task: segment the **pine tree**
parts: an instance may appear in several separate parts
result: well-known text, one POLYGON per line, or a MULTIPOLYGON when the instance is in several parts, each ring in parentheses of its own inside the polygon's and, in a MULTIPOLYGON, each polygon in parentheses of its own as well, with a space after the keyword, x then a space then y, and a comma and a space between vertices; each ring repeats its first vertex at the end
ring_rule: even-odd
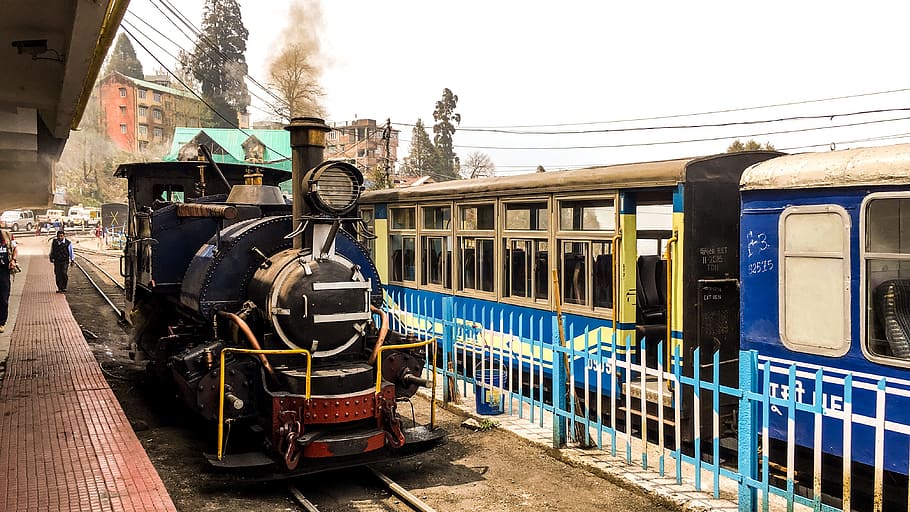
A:
POLYGON ((458 156, 454 153, 453 136, 455 129, 454 123, 459 125, 461 118, 460 114, 454 112, 457 105, 458 97, 449 89, 445 87, 441 101, 437 101, 433 116, 436 123, 433 128, 434 134, 434 142, 439 160, 439 175, 438 179, 445 180, 458 179, 460 173, 458 156))
POLYGON ((439 179, 438 164, 439 158, 436 149, 432 143, 422 121, 418 119, 412 131, 411 141, 409 155, 404 160, 401 166, 401 171, 402 175, 415 177, 429 175, 439 179))
POLYGON ((114 72, 118 72, 126 76, 141 79, 145 78, 141 62, 139 60, 133 46, 126 35, 121 33, 118 38, 116 43, 108 58, 107 64, 104 72, 104 76, 114 72))
POLYGON ((216 121, 221 127, 231 127, 237 125, 239 112, 245 114, 250 103, 250 97, 245 80, 248 70, 245 55, 247 41, 249 33, 243 24, 238 0, 206 0, 201 28, 202 32, 188 64, 201 89, 202 95, 219 115, 216 121))

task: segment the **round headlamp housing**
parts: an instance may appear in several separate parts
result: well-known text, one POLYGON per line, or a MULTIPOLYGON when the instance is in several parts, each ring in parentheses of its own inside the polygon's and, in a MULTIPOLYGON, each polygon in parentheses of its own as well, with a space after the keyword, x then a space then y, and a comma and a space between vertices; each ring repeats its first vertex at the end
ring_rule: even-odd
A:
POLYGON ((343 215, 352 209, 356 204, 363 190, 363 177, 361 173, 355 166, 345 162, 335 161, 326 161, 309 171, 303 178, 303 188, 307 201, 320 212, 332 215, 343 215))

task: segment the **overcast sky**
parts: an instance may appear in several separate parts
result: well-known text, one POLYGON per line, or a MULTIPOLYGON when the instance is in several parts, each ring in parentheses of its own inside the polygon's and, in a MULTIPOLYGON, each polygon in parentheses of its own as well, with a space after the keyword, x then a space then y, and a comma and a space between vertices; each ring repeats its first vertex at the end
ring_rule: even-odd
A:
MULTIPOLYGON (((475 150, 490 155, 500 175, 532 170, 538 165, 553 169, 722 153, 735 138, 754 138, 788 151, 824 151, 833 142, 838 149, 910 141, 910 109, 910 79, 907 52, 910 47, 910 2, 807 2, 797 1, 733 2, 660 2, 461 0, 454 2, 419 0, 364 1, 344 0, 295 2, 310 20, 296 31, 318 34, 327 120, 341 123, 357 118, 390 119, 401 132, 400 157, 406 156, 413 123, 419 118, 432 127, 434 106, 447 86, 459 97, 457 110, 462 116, 461 130, 455 133, 456 151, 463 160, 475 150), (729 110, 735 111, 707 115, 613 123, 606 122, 729 110), (814 116, 810 119, 709 127, 704 126, 814 116), (506 133, 471 130, 502 127, 516 132, 545 131, 551 134, 506 133), (670 125, 702 126, 697 128, 653 129, 670 125), (780 104, 787 106, 746 110, 737 109, 780 104), (870 110, 887 110, 874 114, 843 115, 870 110), (713 139, 686 143, 666 142, 713 139), (652 129, 605 132, 633 128, 652 129), (825 102, 814 100, 849 97, 825 102)), ((246 57, 252 77, 263 84, 269 51, 285 41, 291 1, 240 0, 244 23, 250 33, 246 57)), ((126 20, 173 53, 175 46, 137 20, 141 17, 187 49, 192 45, 154 8, 163 0, 132 0, 126 20)), ((170 0, 191 21, 200 26, 203 0, 170 0)), ((148 48, 170 67, 174 60, 152 44, 148 48)), ((148 74, 158 65, 137 46, 148 74)), ((267 99, 267 95, 251 83, 250 92, 267 99)), ((251 109, 253 119, 266 117, 261 110, 251 109)))

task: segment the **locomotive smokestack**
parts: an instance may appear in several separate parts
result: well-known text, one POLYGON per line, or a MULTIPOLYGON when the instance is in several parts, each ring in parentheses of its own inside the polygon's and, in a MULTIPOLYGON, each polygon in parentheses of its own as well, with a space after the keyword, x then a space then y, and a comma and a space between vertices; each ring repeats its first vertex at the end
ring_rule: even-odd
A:
MULTIPOLYGON (((292 211, 294 228, 296 229, 307 209, 303 194, 304 193, 302 179, 307 172, 321 163, 324 157, 325 141, 325 133, 331 130, 322 119, 306 117, 292 119, 290 125, 285 127, 290 133, 290 142, 292 150, 292 190, 293 204, 292 211)), ((293 240, 293 248, 299 250, 303 248, 303 233, 299 233, 293 240)))

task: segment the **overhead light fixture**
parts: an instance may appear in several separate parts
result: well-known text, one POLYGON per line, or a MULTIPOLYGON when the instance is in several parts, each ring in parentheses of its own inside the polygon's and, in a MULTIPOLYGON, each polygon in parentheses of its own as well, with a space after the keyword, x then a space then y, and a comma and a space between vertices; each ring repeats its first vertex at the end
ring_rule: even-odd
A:
POLYGON ((27 54, 32 56, 32 60, 51 60, 63 62, 65 56, 56 50, 48 48, 48 43, 47 39, 30 39, 26 40, 20 40, 12 41, 12 46, 16 48, 18 54, 27 54), (53 53, 53 56, 43 56, 48 53, 53 53))

